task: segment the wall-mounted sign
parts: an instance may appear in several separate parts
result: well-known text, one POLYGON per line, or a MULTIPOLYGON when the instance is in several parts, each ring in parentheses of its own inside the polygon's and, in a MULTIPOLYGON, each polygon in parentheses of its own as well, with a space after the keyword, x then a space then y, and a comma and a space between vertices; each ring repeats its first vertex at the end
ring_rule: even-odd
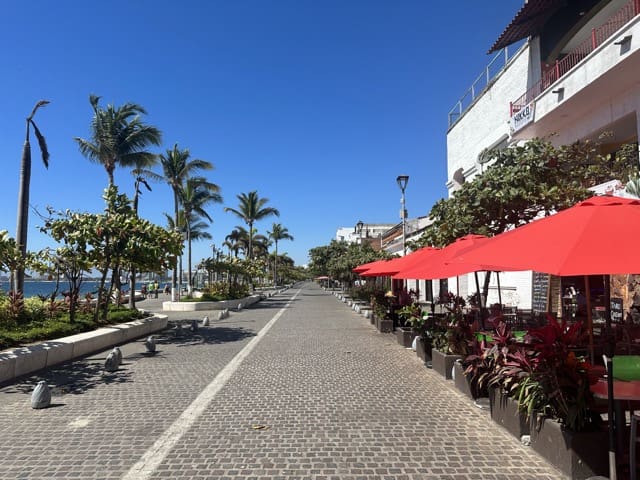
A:
POLYGON ((536 102, 532 101, 513 114, 510 120, 510 125, 512 133, 516 132, 533 121, 534 119, 535 107, 535 103, 536 102))

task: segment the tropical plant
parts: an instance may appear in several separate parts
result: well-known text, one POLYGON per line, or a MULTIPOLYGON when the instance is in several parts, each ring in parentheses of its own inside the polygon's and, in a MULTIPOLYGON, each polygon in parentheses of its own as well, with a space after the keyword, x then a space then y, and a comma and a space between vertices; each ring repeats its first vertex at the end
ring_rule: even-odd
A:
POLYGON ((275 247, 274 270, 273 275, 274 285, 278 285, 277 265, 278 259, 278 242, 281 240, 289 240, 293 241, 294 237, 290 234, 287 228, 283 226, 279 223, 273 223, 271 230, 267 232, 269 237, 274 241, 275 247))
POLYGON ((90 127, 91 133, 90 139, 75 137, 81 153, 90 160, 103 166, 107 172, 109 185, 114 185, 114 173, 117 166, 128 167, 135 167, 151 163, 156 156, 146 150, 150 145, 161 145, 161 133, 156 127, 144 124, 140 116, 146 114, 146 110, 140 105, 128 102, 118 108, 110 104, 105 108, 100 107, 99 102, 101 97, 91 94, 89 99, 93 112, 93 116, 90 127))
MULTIPOLYGON (((168 150, 159 156, 159 161, 162 168, 162 177, 172 190, 174 199, 174 226, 180 227, 181 225, 178 220, 178 214, 180 203, 180 196, 183 188, 188 178, 203 170, 212 170, 213 166, 210 162, 199 159, 192 159, 189 149, 179 149, 177 144, 174 144, 173 148, 168 150)), ((173 265, 172 282, 172 293, 177 290, 178 264, 173 265)), ((175 300, 173 293, 172 294, 172 300, 175 300)), ((182 226, 187 227, 186 223, 182 226)))
MULTIPOLYGON (((188 293, 191 294, 193 288, 191 247, 194 237, 192 229, 196 222, 199 228, 204 224, 199 219, 204 218, 212 222, 213 220, 204 207, 211 203, 222 203, 222 198, 219 192, 219 186, 207 182, 203 177, 191 177, 186 180, 185 184, 179 191, 179 197, 184 213, 186 232, 188 263, 188 293)), ((210 234, 198 230, 197 238, 212 238, 210 234)))
MULTIPOLYGON (((20 170, 20 184, 19 188, 17 222, 16 237, 15 241, 24 260, 26 258, 27 252, 28 221, 30 189, 31 163, 30 128, 32 127, 39 144, 42 160, 46 168, 48 168, 49 153, 45 139, 38 128, 33 118, 39 108, 46 105, 51 102, 45 100, 41 100, 36 103, 31 113, 26 120, 26 128, 25 141, 23 146, 20 170)), ((24 266, 19 264, 12 274, 12 290, 19 292, 23 292, 24 286, 24 266)))
POLYGON ((225 207, 225 211, 232 213, 245 222, 248 227, 249 237, 249 243, 246 257, 250 259, 253 258, 253 239, 255 232, 253 228, 255 223, 269 216, 275 215, 279 217, 280 213, 276 208, 264 206, 269 202, 269 198, 261 198, 256 191, 252 191, 247 194, 243 193, 236 196, 239 201, 239 208, 225 207))

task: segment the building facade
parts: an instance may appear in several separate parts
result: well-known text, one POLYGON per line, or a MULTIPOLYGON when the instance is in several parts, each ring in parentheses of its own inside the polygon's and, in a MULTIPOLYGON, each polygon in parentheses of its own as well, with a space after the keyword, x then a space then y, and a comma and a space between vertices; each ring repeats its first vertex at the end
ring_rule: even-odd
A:
MULTIPOLYGON (((501 68, 488 79, 480 92, 474 88, 472 98, 459 102, 449 115, 449 126, 447 134, 447 187, 450 195, 462 184, 482 172, 484 167, 482 153, 485 149, 514 145, 532 138, 547 138, 557 146, 584 140, 599 141, 601 154, 614 154, 622 144, 637 143, 640 131, 640 33, 640 0, 527 0, 490 49, 489 53, 499 52, 495 58, 503 59, 501 68)), ((532 305, 532 273, 501 273, 502 301, 527 309, 532 305)), ((468 278, 460 278, 461 295, 470 295, 474 288, 468 278)), ((497 283, 492 282, 488 302, 497 301, 497 283)), ((619 190, 617 181, 627 179, 613 179, 606 189, 619 190)))

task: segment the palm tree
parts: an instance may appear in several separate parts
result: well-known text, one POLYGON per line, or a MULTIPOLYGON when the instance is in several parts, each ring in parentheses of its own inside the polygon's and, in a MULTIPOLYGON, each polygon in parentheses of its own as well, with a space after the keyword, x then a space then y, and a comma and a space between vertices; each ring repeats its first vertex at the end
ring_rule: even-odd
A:
MULTIPOLYGON (((213 239, 212 235, 207 230, 209 224, 203 221, 193 221, 193 219, 188 228, 190 240, 198 240, 213 239)), ((165 213, 165 216, 167 220, 168 230, 173 231, 176 229, 173 217, 165 213)), ((179 210, 179 225, 185 225, 185 214, 184 210, 179 210)), ((191 280, 191 273, 189 270, 189 277, 191 280)))
MULTIPOLYGON (((19 248, 22 259, 26 259, 27 245, 29 200, 30 192, 31 160, 30 133, 30 127, 33 127, 34 133, 38 141, 41 153, 42 160, 46 168, 48 168, 49 153, 44 136, 42 135, 33 119, 38 108, 46 105, 51 102, 45 100, 41 100, 36 103, 31 113, 26 120, 26 134, 22 154, 20 172, 20 181, 18 202, 16 244, 19 248)), ((23 292, 24 286, 24 265, 20 265, 15 271, 12 280, 12 290, 16 292, 23 292)))
POLYGON ((90 160, 103 165, 107 173, 110 185, 114 185, 114 173, 117 166, 134 167, 152 162, 154 154, 146 151, 147 146, 161 144, 161 133, 157 128, 143 123, 139 115, 147 113, 142 106, 132 103, 126 103, 119 108, 108 104, 105 110, 99 106, 100 96, 90 95, 89 100, 93 110, 94 114, 91 124, 91 140, 75 137, 81 153, 90 160))
MULTIPOLYGON (((126 103, 120 107, 109 105, 104 109, 98 105, 101 97, 91 94, 89 100, 94 113, 90 126, 91 136, 90 140, 74 137, 81 153, 91 161, 103 165, 107 173, 109 186, 114 186, 114 173, 117 166, 128 167, 135 167, 152 164, 156 155, 146 150, 149 145, 161 145, 161 133, 156 127, 144 124, 139 116, 147 113, 142 106, 132 103, 126 103)), ((101 274, 96 311, 96 316, 101 303, 107 272, 101 274)), ((119 273, 114 269, 112 279, 119 282, 119 273)))
MULTIPOLYGON (((180 193, 185 182, 192 174, 201 170, 209 170, 213 169, 213 165, 207 161, 199 159, 190 159, 190 153, 188 149, 179 149, 176 143, 173 148, 167 150, 165 154, 160 154, 159 159, 163 172, 162 176, 173 192, 174 200, 174 227, 180 227, 178 220, 178 213, 180 202, 180 193)), ((176 301, 175 295, 177 284, 178 267, 175 263, 172 276, 172 301, 176 301)))
POLYGON ((274 285, 278 286, 277 277, 277 272, 278 250, 278 242, 281 240, 289 240, 293 241, 295 239, 290 234, 287 228, 282 226, 280 223, 273 223, 271 231, 267 232, 270 238, 274 241, 275 247, 274 270, 274 285))
POLYGON ((222 201, 218 186, 207 181, 201 177, 188 178, 184 186, 180 189, 179 193, 180 201, 182 205, 186 222, 186 235, 188 250, 188 294, 191 295, 192 289, 192 257, 191 259, 192 225, 196 219, 204 217, 212 223, 213 220, 203 207, 211 203, 221 203, 222 201))
POLYGON ((225 211, 233 213, 247 224, 249 235, 249 242, 247 256, 249 259, 253 258, 253 237, 254 233, 253 226, 255 222, 272 215, 279 216, 279 211, 275 208, 263 206, 268 202, 268 198, 260 198, 256 191, 252 191, 247 194, 243 193, 236 196, 240 202, 238 209, 226 207, 225 211))
POLYGON ((223 246, 226 246, 229 250, 230 257, 232 253, 235 258, 239 257, 238 256, 238 252, 242 249, 243 232, 247 233, 244 228, 240 227, 236 227, 230 234, 225 237, 225 241, 223 242, 223 246))
MULTIPOLYGON (((141 186, 144 186, 148 191, 152 191, 147 179, 159 181, 163 178, 149 169, 159 162, 157 155, 147 157, 140 157, 136 162, 135 167, 130 171, 134 177, 134 188, 133 209, 136 215, 138 214, 139 198, 142 194, 141 186)), ((130 266, 129 305, 129 309, 135 309, 136 270, 134 266, 130 266)))

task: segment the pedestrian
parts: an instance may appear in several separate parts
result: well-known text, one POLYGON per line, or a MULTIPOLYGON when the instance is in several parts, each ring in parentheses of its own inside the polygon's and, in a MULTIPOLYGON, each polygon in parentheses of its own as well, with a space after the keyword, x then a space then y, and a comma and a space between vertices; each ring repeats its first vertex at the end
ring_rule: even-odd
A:
POLYGON ((157 281, 155 281, 154 284, 154 298, 158 299, 158 295, 159 285, 157 281))
POLYGON ((170 294, 170 286, 168 282, 166 285, 165 283, 164 290, 164 294, 166 295, 170 294))

